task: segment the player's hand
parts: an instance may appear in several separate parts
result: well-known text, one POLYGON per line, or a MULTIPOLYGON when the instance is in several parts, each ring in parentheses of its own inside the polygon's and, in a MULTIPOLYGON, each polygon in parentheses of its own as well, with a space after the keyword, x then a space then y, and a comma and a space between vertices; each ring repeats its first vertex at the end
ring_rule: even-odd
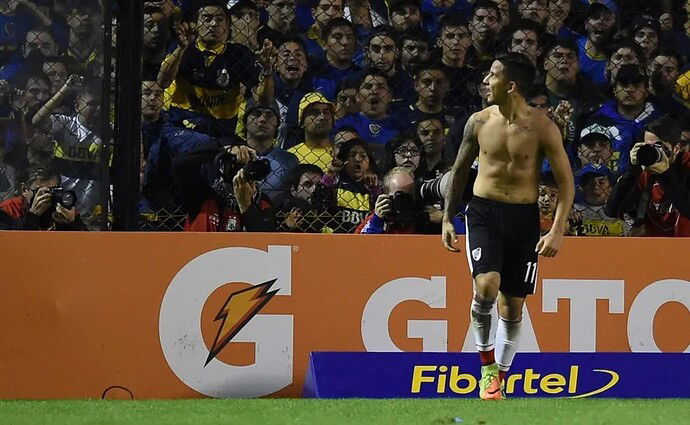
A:
POLYGON ((377 199, 375 205, 374 213, 380 218, 384 219, 390 214, 391 210, 391 197, 384 194, 380 194, 377 199))
POLYGON ((547 257, 554 257, 558 253, 563 237, 563 233, 552 229, 546 235, 542 236, 536 246, 535 251, 540 255, 547 257))
POLYGON ((458 243, 457 235, 456 235, 454 226, 453 226, 452 222, 444 218, 442 222, 442 241, 446 249, 452 252, 460 252, 460 249, 453 245, 458 243))
POLYGON ((37 216, 42 216, 52 205, 52 195, 48 187, 44 187, 37 190, 34 196, 29 212, 37 216))
POLYGON ((74 208, 68 209, 61 205, 57 203, 56 210, 52 215, 53 220, 57 223, 65 224, 69 224, 75 221, 76 217, 76 212, 74 208))

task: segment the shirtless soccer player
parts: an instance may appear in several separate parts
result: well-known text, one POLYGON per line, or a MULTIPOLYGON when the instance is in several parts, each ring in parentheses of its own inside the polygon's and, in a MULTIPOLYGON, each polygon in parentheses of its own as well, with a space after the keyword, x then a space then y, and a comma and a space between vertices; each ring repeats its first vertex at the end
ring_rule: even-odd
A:
POLYGON ((574 197, 573 175, 563 145, 560 131, 545 113, 528 105, 525 97, 535 76, 535 69, 526 57, 517 53, 511 53, 494 61, 485 81, 490 86, 489 107, 472 115, 466 124, 462 142, 451 174, 443 221, 442 240, 447 250, 460 251, 453 246, 457 241, 451 222, 467 181, 469 169, 475 159, 479 157, 479 172, 473 188, 474 195, 466 209, 466 252, 474 283, 471 316, 476 343, 482 363, 480 393, 481 399, 504 399, 502 383, 515 355, 519 339, 523 306, 526 296, 534 292, 537 275, 537 256, 554 257, 559 250, 574 197), (559 197, 553 227, 549 233, 540 238, 540 223, 537 202, 539 176, 545 154, 550 163, 559 189, 559 197), (490 338, 491 314, 498 298, 499 319, 495 342, 490 338))

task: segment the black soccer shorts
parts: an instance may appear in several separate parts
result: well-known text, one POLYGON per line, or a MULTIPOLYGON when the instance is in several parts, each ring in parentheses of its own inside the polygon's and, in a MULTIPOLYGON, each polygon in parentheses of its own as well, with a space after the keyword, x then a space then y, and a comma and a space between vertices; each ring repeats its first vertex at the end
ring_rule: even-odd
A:
POLYGON ((537 204, 509 204, 474 196, 467 205, 466 214, 466 248, 468 261, 473 277, 488 272, 498 272, 501 276, 500 291, 508 296, 523 297, 533 293, 536 287, 538 254, 535 249, 540 237, 540 218, 537 204))

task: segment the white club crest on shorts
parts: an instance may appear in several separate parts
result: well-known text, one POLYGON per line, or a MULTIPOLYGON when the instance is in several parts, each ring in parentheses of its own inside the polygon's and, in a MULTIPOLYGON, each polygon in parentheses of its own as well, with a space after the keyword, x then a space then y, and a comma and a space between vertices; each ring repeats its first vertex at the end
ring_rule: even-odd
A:
POLYGON ((475 261, 479 261, 481 257, 482 252, 482 248, 480 247, 479 247, 475 249, 471 252, 473 260, 475 261))

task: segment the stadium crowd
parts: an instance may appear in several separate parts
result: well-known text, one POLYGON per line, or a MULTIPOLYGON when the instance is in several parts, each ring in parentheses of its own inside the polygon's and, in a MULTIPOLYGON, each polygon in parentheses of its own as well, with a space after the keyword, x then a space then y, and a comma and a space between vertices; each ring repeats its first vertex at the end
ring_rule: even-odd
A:
MULTIPOLYGON (((230 0, 144 0, 141 173, 141 222, 142 230, 333 232, 340 233, 440 233, 445 177, 458 151, 465 123, 471 114, 487 106, 488 83, 483 82, 494 59, 505 52, 523 53, 538 69, 529 104, 545 110, 560 129, 578 187, 567 234, 582 236, 690 236, 690 0, 230 0)), ((103 0, 0 0, 0 229, 93 229, 109 195, 101 190, 102 164, 109 164, 111 142, 103 142, 103 101, 103 0)), ((547 161, 543 164, 539 203, 543 231, 549 231, 558 195, 547 161)), ((462 233, 463 217, 457 216, 455 225, 462 233)))

